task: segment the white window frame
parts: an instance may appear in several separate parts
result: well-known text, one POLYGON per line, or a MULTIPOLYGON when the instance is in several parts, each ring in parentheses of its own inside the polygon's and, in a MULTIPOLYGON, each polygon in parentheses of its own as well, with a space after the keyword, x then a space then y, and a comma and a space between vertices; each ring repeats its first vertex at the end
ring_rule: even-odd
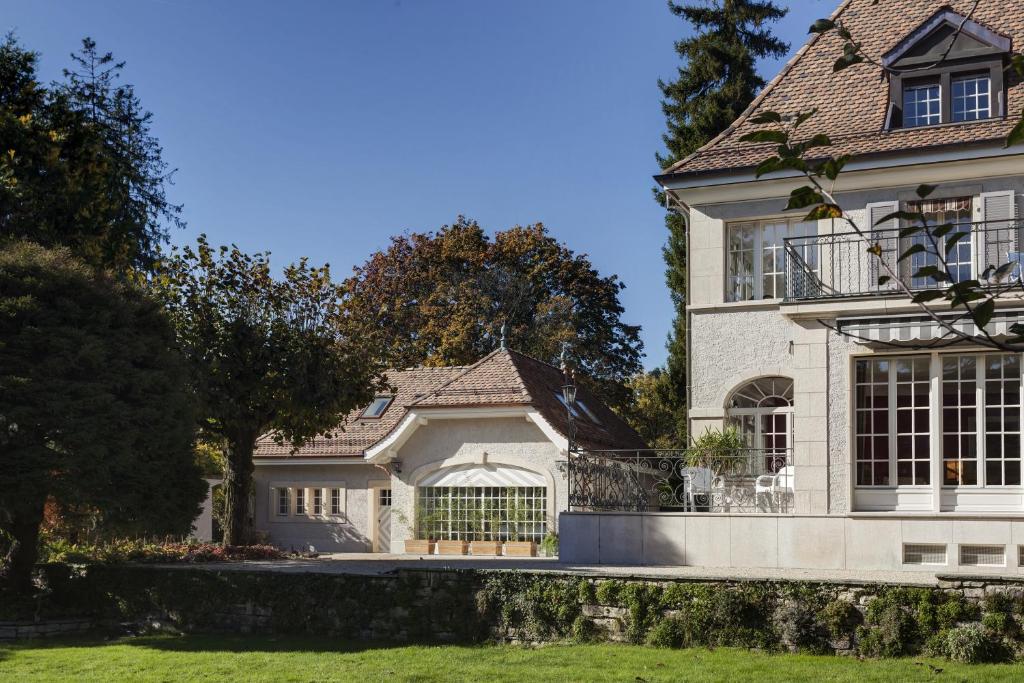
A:
MULTIPOLYGON (((913 128, 943 124, 942 117, 943 109, 942 105, 943 97, 942 86, 940 81, 914 84, 904 84, 901 96, 903 113, 903 128, 913 128), (912 124, 908 123, 907 104, 907 93, 911 91, 918 91, 932 88, 938 92, 935 98, 929 97, 923 100, 915 100, 915 105, 922 103, 935 103, 937 107, 937 112, 933 114, 929 112, 926 117, 930 120, 923 123, 916 123, 912 124), (933 121, 929 119, 936 119, 933 121)), ((932 109, 929 105, 928 110, 932 109)))
POLYGON ((989 72, 960 75, 951 77, 950 96, 950 116, 952 122, 967 122, 984 120, 992 118, 993 103, 992 90, 992 78, 989 72), (956 94, 956 88, 957 84, 981 80, 987 81, 988 87, 987 98, 988 106, 984 110, 977 107, 977 103, 982 94, 980 90, 972 95, 964 95, 965 104, 964 114, 975 114, 974 118, 956 118, 956 102, 958 98, 956 94), (966 108, 966 102, 973 98, 975 103, 975 108, 971 109, 966 108))
MULTIPOLYGON (((866 354, 852 356, 850 367, 850 473, 855 512, 873 509, 894 511, 924 509, 935 511, 981 511, 989 508, 979 506, 978 500, 990 499, 993 511, 1024 509, 1024 441, 1018 451, 1021 465, 1020 483, 994 484, 987 481, 986 464, 985 393, 986 357, 992 355, 1008 355, 984 350, 970 350, 866 354), (857 482, 858 451, 857 392, 856 370, 858 361, 885 359, 894 361, 903 357, 929 357, 929 452, 930 480, 928 485, 898 484, 895 424, 897 417, 895 390, 895 364, 890 367, 890 384, 888 420, 890 483, 886 485, 862 485, 857 482), (977 444, 977 485, 945 485, 945 471, 943 399, 943 359, 964 355, 975 356, 978 368, 974 388, 977 431, 970 434, 977 444), (921 507, 921 499, 911 507, 901 507, 899 492, 924 494, 928 499, 926 507, 921 507), (1003 501, 1010 494, 1020 497, 1016 507, 1006 508, 1003 501), (974 502, 957 503, 957 496, 972 492, 974 502), (893 500, 893 507, 874 507, 881 500, 893 500), (892 499, 881 497, 886 492, 892 495, 892 499)), ((1024 354, 1009 354, 1020 356, 1021 378, 1018 385, 1018 401, 1017 408, 1022 441, 1024 437, 1024 354)), ((1002 464, 1001 473, 1004 478, 1006 458, 1001 455, 998 459, 1002 464)), ((1004 427, 997 434, 1006 434, 1004 427)))
POLYGON ((331 481, 321 482, 271 481, 268 486, 270 503, 268 521, 331 521, 336 522, 346 517, 346 491, 345 482, 331 481), (280 491, 287 491, 289 509, 287 515, 280 512, 280 491), (336 490, 339 505, 338 512, 334 513, 333 496, 336 490), (299 491, 305 504, 301 513, 298 507, 299 491), (316 512, 316 498, 319 491, 321 513, 316 512))
MULTIPOLYGON (((803 217, 779 216, 772 218, 766 218, 729 222, 725 227, 725 300, 731 302, 769 300, 778 300, 786 297, 787 277, 787 268, 784 242, 777 244, 773 242, 766 246, 765 235, 768 229, 786 223, 785 237, 810 237, 819 234, 819 225, 817 221, 805 221, 803 217), (741 252, 731 250, 733 230, 751 229, 752 239, 752 273, 735 273, 731 270, 732 254, 741 252), (778 277, 780 291, 776 291, 777 296, 765 297, 765 278, 764 263, 766 251, 774 251, 774 269, 767 274, 778 277), (752 296, 749 300, 734 297, 735 288, 733 283, 753 277, 752 296), (798 226, 807 226, 802 232, 798 226)), ((820 272, 820 264, 815 262, 813 272, 820 272)))

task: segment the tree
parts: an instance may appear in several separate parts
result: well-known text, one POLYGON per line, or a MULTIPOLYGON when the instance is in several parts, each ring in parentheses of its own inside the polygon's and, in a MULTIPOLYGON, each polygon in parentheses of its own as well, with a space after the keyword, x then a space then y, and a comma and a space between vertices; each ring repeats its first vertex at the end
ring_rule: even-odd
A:
POLYGON ((160 265, 153 289, 166 304, 176 329, 178 344, 186 356, 203 432, 224 445, 226 523, 223 543, 230 545, 248 542, 251 521, 247 514, 252 485, 253 455, 257 439, 267 433, 297 448, 317 435, 328 437, 345 413, 369 402, 380 385, 379 367, 356 335, 349 333, 350 323, 341 307, 341 289, 331 281, 329 266, 310 267, 305 259, 285 269, 282 281, 273 279, 268 252, 248 256, 236 247, 213 249, 203 235, 195 248, 174 249, 160 265))
POLYGON ((72 55, 74 69, 64 70, 64 81, 45 86, 37 80, 38 55, 22 48, 10 34, 0 46, 0 139, 4 140, 0 163, 0 239, 30 240, 46 246, 65 245, 93 266, 111 268, 118 272, 150 268, 159 245, 167 239, 169 227, 181 227, 180 206, 169 202, 164 191, 171 179, 159 143, 150 131, 151 114, 143 110, 132 86, 118 83, 124 62, 116 62, 110 53, 100 54, 93 40, 84 38, 81 51, 72 55))
POLYGON ((351 319, 364 322, 363 336, 372 338, 384 361, 395 368, 422 364, 436 366, 472 363, 499 346, 503 331, 508 346, 556 365, 564 344, 568 344, 575 366, 595 382, 610 405, 620 405, 628 394, 624 382, 640 369, 642 350, 638 327, 623 323, 619 293, 624 286, 616 276, 601 277, 585 255, 578 255, 554 239, 541 224, 498 231, 491 240, 477 223, 461 217, 434 233, 413 233, 393 238, 387 250, 373 254, 346 283, 351 319))
MULTIPOLYGON (((943 332, 944 343, 968 342, 991 349, 1015 352, 1024 351, 1024 323, 1011 324, 1008 339, 998 339, 986 330, 995 313, 998 299, 1024 295, 1024 279, 1019 277, 1020 262, 1009 259, 981 265, 984 269, 972 279, 958 278, 951 270, 949 256, 959 243, 970 238, 970 228, 950 222, 934 225, 922 210, 893 212, 878 219, 874 226, 862 227, 841 206, 834 190, 842 169, 852 161, 852 155, 827 153, 833 142, 826 134, 805 132, 804 125, 815 120, 816 109, 784 116, 774 111, 762 111, 750 121, 764 127, 741 136, 740 141, 775 144, 776 153, 762 161, 755 170, 758 177, 774 171, 794 171, 808 182, 792 191, 786 209, 808 209, 806 220, 833 219, 843 223, 860 238, 879 266, 877 285, 891 287, 915 303, 943 332), (899 239, 911 243, 890 256, 872 229, 893 220, 900 221, 899 239), (964 331, 964 322, 973 323, 974 331, 964 331), (955 315, 942 315, 951 310, 955 315)), ((949 35, 944 54, 932 63, 901 70, 884 64, 878 57, 867 53, 841 19, 818 19, 810 28, 810 33, 835 33, 844 45, 832 68, 835 74, 865 62, 892 75, 934 68, 945 63, 958 37, 980 4, 975 1, 957 29, 949 35)), ((1006 138, 1005 146, 1024 144, 1024 113, 1006 138)), ((1011 54, 1009 66, 1019 78, 1024 78, 1024 54, 1011 54)), ((917 198, 927 199, 938 186, 922 184, 917 187, 917 198)))
MULTIPOLYGON (((675 50, 683 61, 674 81, 657 83, 663 94, 662 107, 669 130, 662 136, 668 152, 655 154, 660 167, 666 168, 692 153, 726 129, 748 107, 765 83, 756 70, 756 59, 784 56, 790 47, 771 33, 767 25, 784 17, 787 11, 769 1, 747 0, 710 0, 682 3, 669 0, 669 10, 693 26, 694 34, 675 43, 675 50)), ((679 443, 685 443, 687 382, 686 343, 686 225, 681 215, 669 210, 665 219, 669 237, 663 252, 667 267, 666 281, 676 313, 668 342, 667 372, 672 389, 671 403, 676 414, 679 443)), ((662 188, 655 188, 655 200, 664 206, 666 198, 662 188)))
POLYGON ((65 247, 51 250, 29 243, 10 243, 0 251, 0 530, 11 539, 2 571, 7 583, 19 590, 27 590, 36 558, 39 527, 48 497, 63 507, 92 510, 107 529, 128 533, 186 534, 190 529, 206 491, 192 451, 195 428, 182 360, 173 347, 175 338, 161 307, 136 287, 116 282, 79 261, 65 247))
POLYGON ((678 448, 680 444, 678 440, 679 432, 668 373, 661 369, 656 369, 650 372, 640 373, 630 378, 627 385, 631 392, 631 399, 622 415, 650 447, 657 449, 667 449, 678 448))

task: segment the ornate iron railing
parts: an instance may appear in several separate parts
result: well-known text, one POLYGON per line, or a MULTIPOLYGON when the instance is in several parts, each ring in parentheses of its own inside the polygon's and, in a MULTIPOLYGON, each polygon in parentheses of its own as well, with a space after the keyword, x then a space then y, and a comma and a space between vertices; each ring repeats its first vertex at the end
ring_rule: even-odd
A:
POLYGON ((732 449, 725 453, 690 450, 597 451, 573 450, 564 464, 568 480, 569 511, 627 511, 636 512, 659 511, 754 513, 790 512, 793 505, 795 474, 789 449, 732 449))
MULTIPOLYGON (((786 257, 786 300, 794 301, 861 296, 885 296, 899 293, 893 280, 879 284, 879 276, 890 275, 877 256, 868 252, 869 247, 878 244, 882 257, 901 279, 915 289, 928 289, 936 286, 935 281, 928 277, 914 278, 913 274, 925 265, 937 265, 934 246, 923 232, 903 237, 900 230, 873 230, 866 238, 855 232, 848 232, 786 238, 784 242, 786 257), (928 251, 915 253, 900 262, 899 256, 916 243, 921 243, 928 251)), ((956 232, 968 233, 949 250, 945 257, 956 280, 979 279, 989 266, 997 267, 1011 260, 1020 261, 1022 222, 1002 220, 983 223, 962 223, 947 235, 935 238, 940 250, 946 250, 946 240, 956 232)))

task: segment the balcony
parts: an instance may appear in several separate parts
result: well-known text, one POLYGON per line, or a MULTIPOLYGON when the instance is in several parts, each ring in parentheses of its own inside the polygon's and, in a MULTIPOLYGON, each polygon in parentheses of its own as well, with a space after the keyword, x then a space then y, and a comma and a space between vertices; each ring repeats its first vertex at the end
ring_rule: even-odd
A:
MULTIPOLYGON (((876 243, 881 247, 881 258, 898 273, 901 280, 910 284, 913 289, 927 289, 936 287, 937 283, 929 277, 912 277, 922 267, 937 264, 931 237, 923 232, 902 238, 899 230, 874 230, 866 237, 854 232, 835 233, 788 238, 784 240, 787 279, 785 300, 792 302, 856 297, 889 296, 900 294, 893 280, 879 285, 880 276, 889 274, 878 258, 867 250, 876 243), (915 253, 903 261, 898 261, 900 255, 914 244, 924 245, 928 251, 915 253)), ((1024 221, 996 221, 960 224, 947 236, 935 238, 941 248, 945 248, 946 239, 957 232, 968 232, 949 250, 947 258, 949 270, 955 281, 980 279, 986 268, 1024 259, 1020 249, 1020 236, 1024 221)), ((1011 277, 1020 278, 1019 265, 1011 277)))

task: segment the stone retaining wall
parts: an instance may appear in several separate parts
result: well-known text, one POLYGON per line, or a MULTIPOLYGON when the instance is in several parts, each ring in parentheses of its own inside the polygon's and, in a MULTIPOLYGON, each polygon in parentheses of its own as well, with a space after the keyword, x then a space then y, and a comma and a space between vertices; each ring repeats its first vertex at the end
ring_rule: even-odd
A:
POLYGON ((94 630, 98 625, 96 620, 91 618, 81 619, 49 619, 37 621, 0 621, 0 641, 5 641, 80 634, 94 630))

